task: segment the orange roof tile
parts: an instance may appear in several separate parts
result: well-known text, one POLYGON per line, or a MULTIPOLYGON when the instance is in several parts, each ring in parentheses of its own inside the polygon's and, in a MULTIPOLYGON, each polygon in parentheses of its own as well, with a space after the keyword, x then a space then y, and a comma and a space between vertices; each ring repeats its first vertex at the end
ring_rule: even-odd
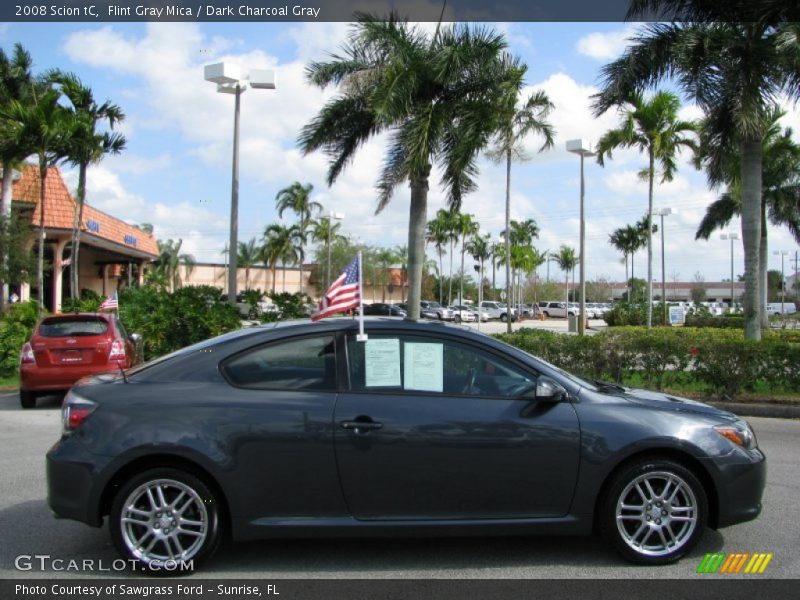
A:
MULTIPOLYGON (((91 235, 158 257, 158 250, 156 240, 151 234, 99 210, 85 203, 83 214, 82 230, 91 235)), ((45 227, 51 229, 72 229, 74 217, 75 201, 72 197, 57 167, 50 167, 45 181, 45 227)), ((13 186, 12 197, 15 202, 30 203, 35 204, 32 223, 37 226, 41 223, 40 208, 38 203, 40 183, 38 165, 26 164, 22 169, 21 177, 13 186)))

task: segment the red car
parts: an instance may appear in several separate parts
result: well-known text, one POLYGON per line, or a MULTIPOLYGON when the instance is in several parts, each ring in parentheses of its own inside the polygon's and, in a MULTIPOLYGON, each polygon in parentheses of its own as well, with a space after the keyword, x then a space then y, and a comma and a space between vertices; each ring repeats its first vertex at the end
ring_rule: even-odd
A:
POLYGON ((128 335, 118 317, 114 314, 96 313, 74 313, 46 317, 38 323, 30 340, 23 345, 20 363, 20 403, 23 408, 33 408, 36 403, 36 397, 41 394, 65 392, 79 379, 85 376, 105 372, 117 372, 138 363, 137 346, 140 340, 138 334, 128 335))

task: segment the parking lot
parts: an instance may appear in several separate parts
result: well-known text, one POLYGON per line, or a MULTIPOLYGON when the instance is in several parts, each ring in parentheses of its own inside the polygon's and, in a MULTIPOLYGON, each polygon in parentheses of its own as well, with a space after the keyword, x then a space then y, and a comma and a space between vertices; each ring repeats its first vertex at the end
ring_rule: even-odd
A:
MULTIPOLYGON (((761 447, 768 456, 769 471, 763 514, 758 520, 716 532, 708 530, 692 554, 677 564, 656 568, 636 567, 623 562, 597 538, 527 538, 374 540, 304 540, 255 542, 225 547, 202 572, 203 577, 358 578, 666 578, 700 577, 694 572, 706 552, 774 552, 774 557, 763 577, 796 577, 800 570, 800 556, 797 551, 800 528, 796 515, 796 500, 800 493, 800 421, 752 418, 761 447)), ((112 574, 16 570, 15 558, 20 555, 46 554, 53 558, 101 561, 108 566, 117 557, 105 528, 96 529, 74 522, 53 519, 47 507, 43 456, 60 434, 59 398, 42 399, 37 409, 21 411, 15 392, 1 392, 0 404, 3 426, 0 436, 0 477, 4 489, 0 503, 0 577, 107 576, 112 574)))

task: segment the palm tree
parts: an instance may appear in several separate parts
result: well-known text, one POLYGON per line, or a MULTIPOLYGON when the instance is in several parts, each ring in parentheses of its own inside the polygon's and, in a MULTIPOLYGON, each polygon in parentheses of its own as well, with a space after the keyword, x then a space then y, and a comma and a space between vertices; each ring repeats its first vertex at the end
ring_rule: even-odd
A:
POLYGON ((490 234, 482 236, 476 231, 467 243, 466 246, 467 251, 479 264, 478 307, 483 300, 483 277, 485 261, 491 256, 491 238, 490 234))
POLYGON ((405 302, 405 286, 407 278, 408 245, 399 245, 395 247, 394 251, 401 264, 401 298, 402 302, 405 302))
POLYGON ((460 213, 454 216, 454 230, 457 236, 460 237, 461 245, 461 276, 459 284, 459 305, 463 305, 463 286, 465 277, 464 262, 466 250, 466 246, 467 238, 478 234, 480 226, 478 222, 474 221, 472 215, 460 213))
POLYGON ((237 265, 245 268, 245 289, 249 291, 249 279, 250 269, 261 260, 262 253, 262 249, 258 246, 255 238, 251 238, 247 243, 242 242, 238 242, 237 265))
POLYGON ((156 276, 161 278, 172 292, 181 287, 182 282, 181 273, 181 266, 183 267, 187 276, 191 275, 194 269, 196 262, 193 255, 185 253, 181 253, 182 239, 175 240, 169 239, 165 241, 158 241, 159 256, 156 269, 156 276))
POLYGON ((510 233, 507 237, 506 231, 501 232, 503 236, 509 239, 511 246, 511 257, 510 266, 512 270, 511 277, 512 283, 516 280, 516 287, 512 286, 512 293, 509 297, 509 305, 519 304, 520 270, 521 270, 532 263, 532 244, 534 239, 538 238, 539 232, 539 228, 535 220, 529 218, 521 222, 514 220, 510 220, 510 233))
POLYGON ((400 20, 394 12, 386 18, 361 14, 342 50, 328 62, 309 64, 306 77, 322 89, 333 83, 341 90, 301 132, 299 142, 304 154, 322 149, 330 158, 328 185, 333 184, 364 142, 381 133, 388 133, 388 147, 378 183, 377 213, 389 203, 397 186, 409 180, 411 189, 408 235, 409 263, 409 319, 418 320, 423 265, 429 177, 434 162, 440 167, 449 205, 457 210, 464 195, 474 189, 478 155, 496 128, 497 109, 515 70, 513 63, 505 53, 506 43, 502 35, 485 28, 458 24, 437 27, 434 35, 400 20))
POLYGON ((66 110, 59 104, 60 94, 57 90, 48 88, 41 93, 34 92, 31 105, 24 104, 17 100, 12 100, 4 114, 8 127, 7 131, 13 139, 25 144, 37 155, 40 187, 39 196, 40 221, 38 235, 37 281, 38 293, 38 303, 41 311, 44 305, 44 279, 45 225, 46 217, 45 192, 48 169, 56 164, 65 157, 68 141, 74 129, 74 124, 67 116, 66 110))
POLYGON ((382 295, 382 302, 386 302, 386 287, 390 281, 390 270, 393 265, 397 263, 398 257, 393 249, 385 248, 377 248, 374 253, 374 263, 378 276, 374 279, 381 285, 382 295))
POLYGON ((451 239, 449 232, 447 230, 447 224, 444 218, 440 218, 442 213, 447 212, 440 209, 436 218, 428 222, 426 230, 426 243, 430 243, 434 245, 437 254, 439 258, 439 303, 443 304, 443 269, 442 260, 445 250, 445 246, 451 239))
MULTIPOLYGON (((9 222, 11 217, 12 187, 14 170, 32 151, 25 141, 17 138, 13 134, 13 122, 9 124, 6 113, 14 99, 24 105, 30 102, 36 82, 31 72, 32 60, 30 55, 21 44, 15 44, 13 56, 9 56, 0 47, 0 161, 2 165, 2 192, 0 198, 0 237, 5 248, 9 222)), ((8 296, 8 283, 6 279, 8 263, 7 253, 0 249, 0 306, 0 314, 5 313, 5 303, 8 296)))
POLYGON ((298 222, 295 234, 295 238, 297 245, 297 259, 299 263, 300 290, 301 294, 304 288, 303 279, 303 262, 305 258, 305 246, 310 228, 314 225, 313 214, 322 210, 322 205, 318 202, 311 200, 310 196, 313 189, 313 184, 304 185, 297 181, 289 186, 279 191, 275 198, 279 216, 282 217, 285 210, 290 210, 298 216, 298 222))
POLYGON ((112 131, 116 124, 124 120, 125 116, 120 107, 107 101, 99 106, 95 100, 91 89, 73 74, 53 71, 45 77, 58 86, 71 105, 68 111, 74 127, 68 143, 66 160, 78 168, 78 182, 71 243, 70 282, 71 298, 76 299, 79 295, 79 255, 82 217, 86 194, 86 174, 89 165, 99 163, 106 154, 119 154, 125 146, 126 140, 124 135, 110 131, 98 132, 96 127, 105 122, 112 131))
MULTIPOLYGON (((800 242, 800 158, 800 145, 794 142, 792 128, 782 130, 778 122, 785 113, 775 107, 771 120, 771 125, 763 138, 762 183, 761 206, 762 226, 759 262, 761 287, 761 327, 769 327, 766 310, 768 243, 767 220, 775 225, 788 227, 796 241, 800 242)), ((715 178, 726 182, 728 190, 709 205, 696 233, 695 239, 708 239, 715 230, 725 227, 735 217, 741 215, 742 206, 741 191, 741 180, 738 168, 738 158, 729 147, 727 152, 710 161, 707 168, 715 170, 715 178)), ((701 136, 701 164, 708 154, 705 130, 701 136)))
MULTIPOLYGON (((792 2, 720 3, 703 0, 633 0, 627 17, 633 19, 647 14, 650 20, 662 21, 644 26, 621 57, 603 68, 603 89, 595 98, 594 108, 598 114, 669 77, 705 112, 706 134, 712 142, 711 146, 721 152, 733 147, 740 158, 742 210, 742 234, 745 260, 744 329, 745 339, 760 340, 760 261, 762 169, 763 138, 768 128, 769 116, 774 99, 784 92, 793 100, 800 98, 800 88, 798 84, 796 4, 792 2)), ((710 185, 722 183, 716 180, 711 169, 708 174, 710 185)))
POLYGON ((299 256, 296 243, 300 235, 296 225, 286 226, 275 223, 268 226, 265 230, 263 238, 264 244, 264 260, 272 270, 272 293, 275 294, 275 279, 277 263, 281 261, 283 274, 282 292, 286 292, 286 266, 297 262, 299 256))
MULTIPOLYGON (((677 114, 680 107, 680 100, 674 93, 660 91, 651 98, 646 100, 640 93, 633 93, 622 102, 617 104, 622 112, 622 121, 617 129, 610 130, 599 141, 597 147, 597 162, 603 166, 605 158, 611 158, 613 149, 634 147, 648 155, 648 165, 645 171, 648 183, 648 202, 647 221, 652 223, 653 201, 653 191, 657 162, 660 168, 662 183, 672 180, 676 169, 675 156, 680 147, 686 147, 696 150, 696 143, 685 134, 696 131, 696 125, 692 122, 679 120, 677 114)), ((647 327, 652 327, 652 230, 646 227, 647 265, 647 327)))
POLYGON ((631 301, 630 292, 630 281, 633 277, 633 257, 635 253, 641 246, 641 237, 635 226, 629 225, 624 227, 616 229, 613 233, 609 235, 609 243, 617 250, 623 254, 626 271, 625 281, 626 285, 626 296, 628 301, 631 301), (631 275, 629 280, 628 260, 629 256, 631 260, 631 275))
POLYGON ((578 260, 574 248, 563 245, 559 247, 559 251, 555 256, 555 260, 561 270, 563 270, 565 275, 565 306, 569 307, 569 274, 574 270, 578 260))
POLYGON ((338 233, 342 226, 341 222, 335 222, 329 217, 325 217, 313 222, 311 233, 313 241, 322 243, 328 251, 326 265, 325 287, 329 287, 332 281, 331 276, 330 251, 331 245, 336 238, 340 237, 338 233))
MULTIPOLYGON (((524 77, 527 67, 514 61, 514 77, 500 106, 500 124, 494 137, 492 147, 488 155, 496 162, 504 161, 506 166, 505 217, 505 230, 510 231, 511 164, 513 160, 524 161, 530 159, 522 146, 524 138, 533 132, 544 137, 544 142, 540 148, 539 153, 553 146, 554 131, 547 118, 554 107, 546 94, 541 91, 535 92, 525 101, 518 105, 519 96, 524 84, 524 77)), ((510 273, 511 261, 506 261, 506 293, 508 304, 507 332, 512 333, 511 307, 511 278, 510 273)), ((511 255, 511 239, 506 235, 505 242, 505 256, 511 255)))

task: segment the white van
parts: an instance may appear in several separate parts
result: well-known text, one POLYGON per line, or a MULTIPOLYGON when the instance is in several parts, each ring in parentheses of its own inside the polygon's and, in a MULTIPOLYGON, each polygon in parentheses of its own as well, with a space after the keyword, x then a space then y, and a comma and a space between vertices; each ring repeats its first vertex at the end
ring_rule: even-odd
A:
POLYGON ((788 314, 795 314, 797 311, 795 303, 791 302, 782 303, 779 302, 775 303, 768 303, 766 307, 767 315, 788 314))

